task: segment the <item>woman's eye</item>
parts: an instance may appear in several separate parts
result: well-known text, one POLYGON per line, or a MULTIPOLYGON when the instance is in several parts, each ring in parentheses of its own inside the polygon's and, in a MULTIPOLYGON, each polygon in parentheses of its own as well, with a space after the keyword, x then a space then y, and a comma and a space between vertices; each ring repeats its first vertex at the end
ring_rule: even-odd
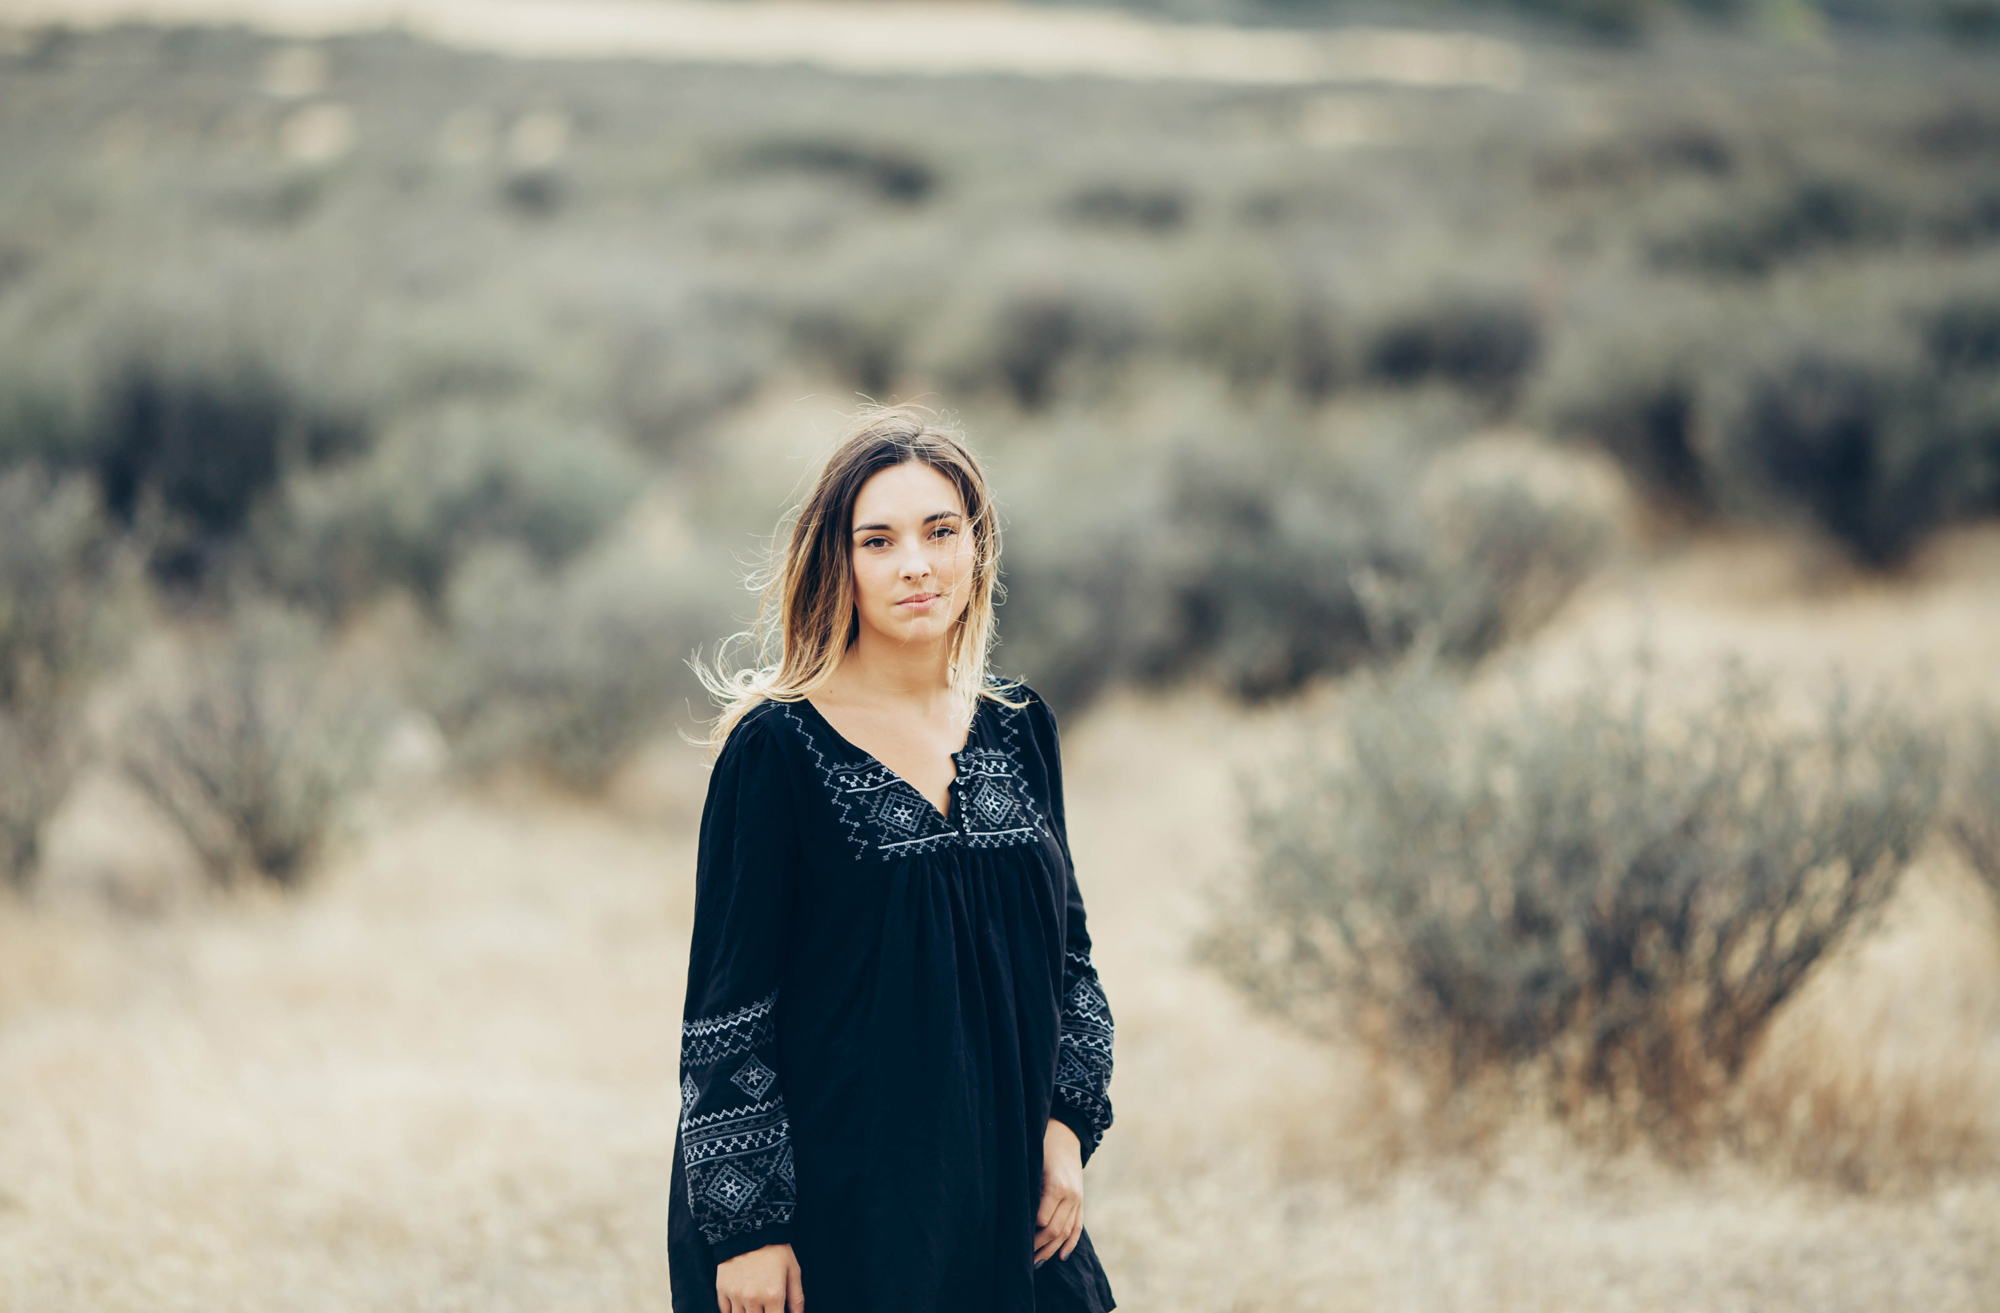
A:
POLYGON ((879 537, 872 537, 863 541, 862 547, 872 549, 887 545, 887 539, 879 537))
POLYGON ((957 532, 952 526, 946 525, 938 525, 933 533, 933 537, 941 537, 953 535, 957 532))

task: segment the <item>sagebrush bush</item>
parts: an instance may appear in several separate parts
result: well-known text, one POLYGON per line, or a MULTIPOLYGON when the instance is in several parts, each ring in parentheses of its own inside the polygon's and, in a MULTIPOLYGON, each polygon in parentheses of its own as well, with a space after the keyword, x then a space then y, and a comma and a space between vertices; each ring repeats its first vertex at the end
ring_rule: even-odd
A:
POLYGON ((1944 377, 1893 348, 1865 354, 1810 343, 1743 366, 1743 373, 1718 387, 1712 402, 1716 466, 1753 497, 1761 494, 1780 511, 1801 512, 1867 565, 1894 565, 1933 529, 2000 506, 2000 373, 1962 373, 1944 377))
POLYGON ((1365 353, 1365 368, 1377 381, 1396 386, 1409 386, 1437 379, 1476 393, 1509 402, 1540 359, 1543 327, 1533 305, 1524 297, 1485 292, 1444 291, 1419 304, 1392 313, 1375 327, 1365 353))
POLYGON ((1342 453, 1321 445, 1298 415, 1233 413, 1226 406, 1191 419, 1181 439, 1124 462, 1104 451, 1053 464, 1026 494, 1016 494, 1003 568, 1009 596, 1000 609, 1001 667, 1030 679, 1057 704, 1075 707, 1111 683, 1205 679, 1249 699, 1281 696, 1318 674, 1400 649, 1410 638, 1406 599, 1419 589, 1425 559, 1417 494, 1422 438, 1342 453))
POLYGON ((115 651, 123 625, 118 622, 132 598, 130 559, 107 529, 92 488, 82 476, 55 477, 35 465, 0 474, 0 884, 25 885, 38 859, 42 832, 63 797, 83 753, 81 703, 87 687, 115 651))
POLYGON ((514 542, 543 564, 557 565, 583 551, 627 508, 643 482, 647 467, 618 437, 581 418, 459 405, 391 427, 364 459, 292 477, 252 537, 260 569, 281 592, 333 616, 387 587, 405 587, 427 604, 438 605, 454 564, 483 542, 514 542))
POLYGON ((478 771, 510 759, 534 763, 575 789, 596 789, 636 747, 683 715, 690 721, 709 713, 687 662, 696 650, 729 631, 729 612, 710 571, 664 565, 627 543, 614 542, 560 571, 547 571, 517 547, 497 543, 470 556, 452 578, 445 603, 449 634, 424 680, 425 697, 465 767, 478 771))
POLYGON ((372 772, 390 711, 376 692, 342 678, 330 663, 319 626, 297 614, 250 603, 221 632, 197 641, 177 676, 147 692, 129 711, 119 731, 120 767, 185 837, 211 882, 225 888, 256 877, 290 888, 303 882, 372 772))
POLYGON ((2000 900, 2000 715, 1989 712, 1969 719, 1963 756, 1957 767, 1947 817, 1947 830, 1970 866, 2000 900))
POLYGON ((1292 693, 1315 677, 1393 658, 1419 642, 1468 662, 1541 624, 1600 563, 1610 531, 1603 511, 1543 493, 1507 474, 1451 480, 1424 506, 1425 472, 1462 416, 1383 415, 1364 420, 1361 433, 1333 439, 1296 411, 1205 411, 1190 398, 1184 439, 1120 462, 1115 452, 1070 453, 1015 500, 1003 568, 1010 595, 1000 610, 1000 666, 1029 679, 1056 704, 1075 708, 1110 684, 1204 680, 1252 701, 1292 693))
POLYGON ((1621 686, 1601 670, 1562 697, 1521 688, 1503 708, 1480 711, 1448 684, 1423 673, 1356 684, 1328 738, 1288 768, 1250 815, 1251 866, 1242 896, 1207 942, 1206 953, 1258 1001, 1313 1028, 1347 1027, 1415 1062, 1437 1059, 1446 1086, 1492 1070, 1531 1071, 1544 1080, 1560 1113, 1674 1141, 1701 1128, 1771 1020, 1831 949, 1881 908, 1926 831, 1939 796, 1940 743, 1886 707, 1831 693, 1807 724, 1787 721, 1771 686, 1730 667, 1701 695, 1655 671, 1621 686))
POLYGON ((1891 243, 1902 235, 1907 221, 1898 203, 1855 178, 1810 176, 1791 181, 1769 195, 1726 199, 1720 212, 1697 222, 1683 232, 1655 239, 1651 251, 1654 261, 1665 267, 1684 266, 1711 273, 1753 276, 1766 274, 1785 263, 1830 250, 1891 243))
POLYGON ((150 518, 152 566, 163 578, 198 583, 217 557, 243 531, 251 513, 289 471, 351 454, 366 446, 369 431, 361 418, 325 413, 285 384, 276 373, 254 359, 194 364, 136 352, 106 379, 89 455, 107 509, 127 524, 150 518))

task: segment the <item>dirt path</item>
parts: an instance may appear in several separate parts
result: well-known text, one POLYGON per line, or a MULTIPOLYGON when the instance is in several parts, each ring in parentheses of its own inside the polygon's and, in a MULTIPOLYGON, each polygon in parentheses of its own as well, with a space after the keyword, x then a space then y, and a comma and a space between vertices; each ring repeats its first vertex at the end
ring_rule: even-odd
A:
POLYGON ((720 3, 710 0, 0 0, 0 27, 57 23, 86 28, 133 21, 167 24, 240 24, 298 38, 394 29, 449 46, 523 56, 574 58, 639 58, 722 64, 813 67, 843 73, 933 76, 998 75, 1199 81, 1229 84, 1295 84, 1361 82, 1512 89, 1523 80, 1523 51, 1513 43, 1469 34, 1366 29, 1311 33, 1163 23, 1115 10, 1029 8, 998 3, 857 2, 840 4, 797 0, 720 3))

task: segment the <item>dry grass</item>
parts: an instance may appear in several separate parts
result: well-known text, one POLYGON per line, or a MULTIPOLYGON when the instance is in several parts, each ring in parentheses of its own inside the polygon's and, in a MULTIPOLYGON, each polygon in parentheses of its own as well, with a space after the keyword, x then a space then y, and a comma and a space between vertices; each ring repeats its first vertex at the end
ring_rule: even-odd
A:
MULTIPOLYGON (((213 899, 172 837, 114 777, 93 776, 56 822, 41 901, 0 907, 0 1307, 9 1310, 664 1309, 663 1234, 692 845, 684 763, 666 746, 614 790, 624 810, 563 804, 531 791, 395 788, 367 828, 300 897, 213 899)), ((1788 1010, 1750 1071, 1747 1099, 1767 1130, 1757 1152, 1686 1173, 1634 1156, 1604 1161, 1531 1117, 1426 1125, 1390 1072, 1272 1027, 1186 956, 1210 886, 1238 861, 1233 773, 1290 732, 1291 706, 1249 715, 1188 695, 1168 702, 1116 699, 1067 734, 1073 837, 1120 1026, 1116 1128, 1089 1176, 1091 1227, 1128 1309, 1175 1313, 1263 1310, 1978 1310, 2000 1289, 2000 1180, 1991 1168, 2000 941, 1979 895, 1939 856, 1893 908, 1887 931, 1788 1010)), ((1927 654, 1943 694, 1976 679, 1959 662, 2000 646, 1999 586, 1978 543, 1883 600, 1828 584, 1818 597, 1747 605, 1698 558, 1637 579, 1663 636, 1728 636, 1807 663, 1836 650, 1888 672, 1927 654), (1785 647, 1772 634, 1793 622, 1815 638, 1785 647), (1884 605, 1911 622, 1879 633, 1884 605)), ((1573 642, 1630 630, 1628 593, 1614 583, 1538 645, 1542 664, 1560 670, 1573 642)))

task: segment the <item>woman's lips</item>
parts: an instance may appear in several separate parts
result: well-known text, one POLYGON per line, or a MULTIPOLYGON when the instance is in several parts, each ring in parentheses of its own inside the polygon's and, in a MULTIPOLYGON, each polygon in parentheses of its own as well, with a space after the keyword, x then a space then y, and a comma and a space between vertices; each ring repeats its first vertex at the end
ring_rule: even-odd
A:
POLYGON ((938 600, 941 594, 933 593, 923 593, 901 600, 897 605, 903 607, 919 608, 925 607, 938 600))

